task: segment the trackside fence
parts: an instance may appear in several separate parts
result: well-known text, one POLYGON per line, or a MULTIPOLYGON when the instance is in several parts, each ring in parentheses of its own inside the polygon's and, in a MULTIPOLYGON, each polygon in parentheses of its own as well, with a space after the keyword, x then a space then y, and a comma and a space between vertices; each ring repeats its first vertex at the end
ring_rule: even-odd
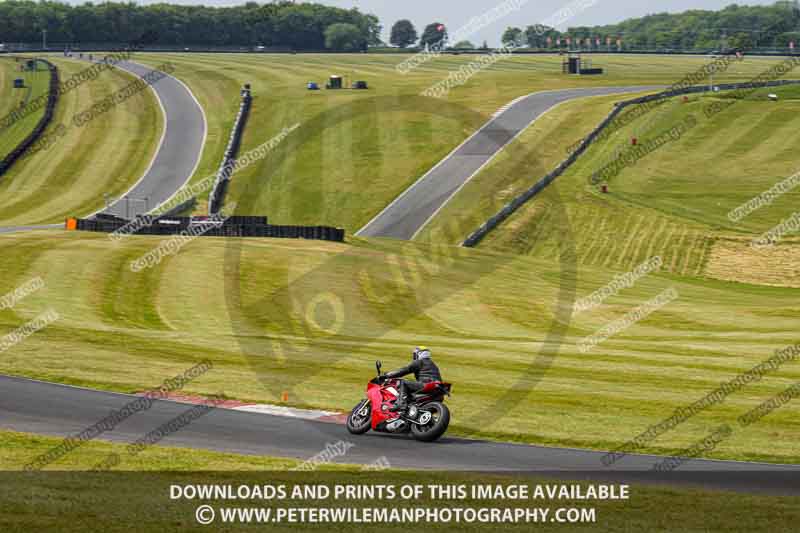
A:
MULTIPOLYGON (((204 217, 171 217, 149 218, 145 214, 146 224, 137 225, 135 235, 177 235, 197 226, 204 226, 203 232, 197 235, 219 237, 256 237, 279 238, 295 238, 343 242, 345 238, 345 229, 322 226, 297 226, 269 225, 265 216, 231 216, 220 222, 214 222, 204 217)), ((65 228, 74 230, 113 233, 119 230, 123 231, 130 221, 111 216, 99 216, 93 219, 67 219, 65 228)))
POLYGON ((44 114, 30 133, 7 155, 0 162, 0 176, 6 173, 11 166, 24 155, 27 150, 39 139, 52 120, 55 112, 59 94, 59 73, 57 67, 50 62, 44 59, 35 59, 46 64, 50 75, 47 101, 44 114))
POLYGON ((232 172, 233 174, 235 161, 240 147, 244 129, 251 108, 252 98, 248 85, 242 91, 242 100, 240 106, 221 165, 217 173, 214 185, 209 196, 209 215, 214 215, 220 212, 223 205, 225 195, 232 172))
MULTIPOLYGON (((475 247, 491 232, 527 202, 536 196, 572 165, 624 109, 632 105, 637 105, 682 95, 707 92, 713 90, 708 86, 694 86, 686 88, 665 91, 616 103, 614 108, 604 120, 582 141, 574 151, 551 172, 540 179, 531 187, 515 198, 465 239, 461 246, 468 247, 475 247)), ((752 82, 714 85, 721 91, 743 89, 753 89, 786 85, 800 84, 800 80, 776 80, 767 82, 752 82)))

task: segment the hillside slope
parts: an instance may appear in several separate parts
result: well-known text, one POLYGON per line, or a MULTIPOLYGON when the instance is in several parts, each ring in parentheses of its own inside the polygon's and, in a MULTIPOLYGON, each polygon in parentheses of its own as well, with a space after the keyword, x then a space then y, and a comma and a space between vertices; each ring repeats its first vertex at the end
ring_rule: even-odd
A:
POLYGON ((754 250, 749 242, 794 215, 800 191, 797 185, 739 221, 728 218, 731 212, 800 170, 795 148, 799 138, 800 89, 791 87, 757 91, 708 119, 704 112, 712 103, 731 101, 731 95, 706 96, 672 100, 598 143, 540 197, 527 204, 487 238, 481 246, 508 252, 554 257, 562 229, 548 222, 555 204, 568 211, 580 264, 629 270, 653 256, 661 256, 668 271, 689 276, 709 276, 755 283, 797 286, 800 281, 797 264, 796 234, 789 233, 774 249, 754 250), (673 127, 686 123, 689 116, 696 118, 696 126, 605 179, 610 192, 603 195, 591 180, 593 175, 632 152, 631 140, 634 136, 642 146, 657 138, 664 138, 673 127), (777 103, 766 98, 770 92, 779 96, 777 103))
MULTIPOLYGON (((447 379, 455 384, 452 400, 454 433, 556 445, 607 449, 618 446, 658 421, 796 341, 798 290, 685 279, 666 273, 652 274, 593 310, 571 313, 573 302, 609 282, 617 272, 598 267, 574 269, 567 257, 560 266, 540 259, 450 247, 356 240, 351 245, 289 240, 200 238, 167 257, 157 266, 134 274, 129 263, 160 244, 157 237, 130 237, 111 247, 105 235, 46 232, 0 236, 1 294, 39 275, 46 286, 0 314, 0 326, 8 333, 51 307, 61 318, 3 353, 0 372, 66 383, 124 391, 144 390, 206 358, 214 363, 214 370, 185 392, 210 395, 222 390, 232 398, 258 402, 280 402, 285 392, 291 405, 347 410, 362 397, 365 383, 374 373, 374 359, 382 359, 386 369, 406 365, 411 345, 430 345, 447 379), (679 293, 678 299, 586 352, 579 347, 594 333, 670 287, 679 293)), ((735 423, 735 418, 799 380, 798 370, 787 364, 649 444, 648 450, 669 453, 695 442, 722 422, 735 423)), ((791 409, 782 409, 725 442, 710 456, 797 462, 799 432, 791 409)))
MULTIPOLYGON (((97 78, 61 95, 54 119, 43 135, 51 137, 52 145, 18 161, 0 182, 0 225, 21 225, 60 222, 69 216, 89 215, 105 206, 104 194, 113 197, 121 196, 141 177, 153 157, 161 135, 163 120, 158 102, 150 90, 139 92, 81 127, 73 126, 72 117, 136 80, 133 76, 115 69, 101 72, 97 78)), ((62 83, 90 66, 87 62, 53 57, 53 61, 59 69, 62 83)))

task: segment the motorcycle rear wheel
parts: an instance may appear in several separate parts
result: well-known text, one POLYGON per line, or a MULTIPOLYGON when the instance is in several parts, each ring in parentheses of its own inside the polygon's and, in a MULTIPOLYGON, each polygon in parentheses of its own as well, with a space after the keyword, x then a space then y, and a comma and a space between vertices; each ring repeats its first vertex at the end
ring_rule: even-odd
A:
POLYGON ((438 402, 431 402, 419 408, 420 415, 426 411, 431 412, 431 419, 429 423, 424 425, 412 424, 411 429, 412 436, 417 440, 425 442, 433 442, 442 436, 448 428, 450 419, 450 412, 445 404, 438 402))
POLYGON ((347 418, 346 423, 347 428, 350 433, 357 435, 366 433, 371 427, 371 405, 369 401, 363 402, 363 401, 354 407, 350 414, 347 418), (367 412, 366 416, 359 415, 359 411, 363 411, 365 408, 367 412))

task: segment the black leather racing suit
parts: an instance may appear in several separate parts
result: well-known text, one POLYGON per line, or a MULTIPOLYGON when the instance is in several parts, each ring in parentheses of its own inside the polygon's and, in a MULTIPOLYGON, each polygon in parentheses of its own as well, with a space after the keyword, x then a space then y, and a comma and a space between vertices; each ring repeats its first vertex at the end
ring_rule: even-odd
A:
POLYGON ((422 389, 426 383, 434 381, 443 381, 439 369, 431 358, 421 358, 402 368, 385 374, 385 378, 399 378, 409 374, 413 373, 416 381, 404 380, 400 379, 400 401, 405 403, 408 394, 416 392, 422 389))

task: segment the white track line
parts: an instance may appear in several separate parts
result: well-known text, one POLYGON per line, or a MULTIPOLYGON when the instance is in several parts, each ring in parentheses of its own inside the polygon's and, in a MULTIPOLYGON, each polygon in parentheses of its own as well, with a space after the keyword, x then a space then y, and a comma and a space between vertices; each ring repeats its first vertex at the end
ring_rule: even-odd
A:
MULTIPOLYGON (((540 114, 529 123, 502 146, 483 164, 462 183, 425 221, 415 232, 410 239, 414 240, 418 235, 433 219, 452 199, 459 192, 477 175, 499 155, 505 148, 536 123, 540 119, 563 104, 581 99, 600 98, 620 94, 630 94, 625 92, 604 94, 577 97, 568 99, 555 104, 540 114)), ((518 98, 503 108, 506 112, 519 102, 531 96, 551 92, 561 92, 559 91, 541 91, 532 93, 518 98)), ((648 90, 638 91, 635 89, 629 92, 648 92, 648 90)), ((501 116, 503 113, 495 114, 495 118, 501 116)), ((607 89, 606 86, 600 89, 607 89)))
POLYGON ((358 236, 365 230, 375 221, 406 195, 411 192, 411 190, 435 170, 446 162, 461 148, 491 124, 495 120, 491 119, 454 149, 444 158, 437 163, 396 198, 365 225, 354 234, 358 236))
POLYGON ((189 183, 196 172, 201 162, 206 146, 208 131, 208 120, 203 108, 199 101, 187 85, 181 80, 175 77, 170 76, 183 86, 190 95, 201 112, 203 119, 204 132, 203 133, 203 140, 201 145, 201 149, 193 169, 183 184, 168 198, 160 205, 162 205, 167 203, 174 197, 189 183))
MULTIPOLYGON (((571 101, 570 99, 558 103, 552 106, 538 116, 499 148, 496 152, 467 178, 423 223, 414 233, 410 240, 414 240, 418 235, 433 219, 452 199, 459 192, 477 175, 497 157, 504 149, 532 126, 537 121, 545 115, 556 108, 565 103, 571 101)), ((507 109, 511 109, 510 105, 507 109)))
MULTIPOLYGON (((146 169, 141 176, 124 194, 119 197, 120 200, 125 197, 143 181, 151 169, 161 151, 167 131, 167 114, 161 99, 151 84, 148 84, 148 87, 152 92, 159 105, 164 125, 158 147, 154 153, 146 169)), ((138 79, 144 79, 134 72, 128 70, 121 66, 121 63, 115 64, 122 70, 138 79)), ((91 218, 104 211, 109 206, 105 206, 90 214, 85 218, 91 218)))
MULTIPOLYGON (((354 234, 358 237, 373 223, 399 201, 408 194, 423 180, 440 166, 453 157, 455 153, 485 129, 496 121, 499 117, 521 101, 539 94, 558 93, 567 91, 584 89, 583 87, 538 91, 517 97, 494 113, 491 119, 424 174, 354 234)), ((653 89, 643 89, 639 91, 635 87, 628 91, 622 91, 613 93, 574 97, 555 104, 539 115, 496 151, 491 156, 477 171, 469 176, 437 209, 415 232, 411 237, 412 241, 427 225, 469 181, 491 162, 510 143, 516 139, 532 125, 543 116, 562 104, 576 99, 609 96, 634 92, 647 92, 653 89)), ((623 86, 609 86, 607 87, 590 87, 587 89, 627 89, 623 86)))
MULTIPOLYGON (((141 395, 93 389, 86 387, 52 382, 21 376, 17 376, 4 374, 0 374, 0 376, 31 382, 98 393, 108 394, 133 398, 140 398, 141 395)), ((501 444, 558 450, 586 452, 602 454, 611 452, 603 450, 568 447, 560 447, 549 445, 528 444, 493 440, 461 438, 459 440, 478 442, 496 442, 501 444)), ((799 464, 781 463, 772 463, 760 461, 746 461, 727 459, 692 458, 693 461, 706 461, 728 463, 740 463, 758 465, 797 468, 799 464)), ((671 457, 652 454, 628 453, 627 456, 640 456, 658 458, 671 457)), ((176 403, 189 403, 178 400, 160 399, 156 399, 156 401, 176 403)), ((320 413, 328 413, 324 411, 317 411, 320 413)), ((339 415, 343 413, 332 413, 335 415, 339 415)))
MULTIPOLYGON (((148 166, 139 179, 123 194, 117 199, 120 200, 129 194, 141 183, 142 183, 152 168, 158 156, 161 152, 168 128, 168 117, 162 101, 152 83, 147 86, 152 92, 160 107, 164 125, 157 149, 154 153, 148 166)), ((203 108, 194 94, 184 82, 173 76, 162 72, 162 74, 171 78, 183 86, 192 98, 199 109, 203 118, 203 122, 204 130, 200 153, 199 153, 192 171, 181 186, 168 198, 158 205, 166 203, 178 193, 190 181, 200 164, 206 145, 208 129, 208 120, 203 108)), ((139 79, 144 79, 136 73, 129 70, 122 65, 122 63, 117 63, 116 66, 127 73, 134 76, 139 79)), ((155 72, 156 69, 142 64, 131 61, 125 61, 155 72)), ((88 219, 108 209, 104 207, 87 216, 88 219)), ((159 206, 154 206, 153 209, 150 209, 146 212, 150 212, 159 206)))

